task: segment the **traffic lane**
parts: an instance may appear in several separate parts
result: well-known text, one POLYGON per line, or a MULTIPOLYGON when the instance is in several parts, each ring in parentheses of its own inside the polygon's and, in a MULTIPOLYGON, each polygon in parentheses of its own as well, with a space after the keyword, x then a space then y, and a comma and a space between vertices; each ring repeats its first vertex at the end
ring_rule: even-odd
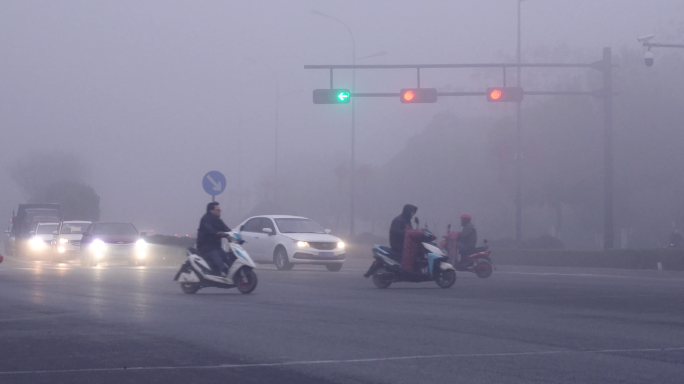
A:
MULTIPOLYGON (((530 316, 542 323, 549 314, 547 303, 535 304, 539 299, 528 294, 528 284, 554 285, 558 278, 502 275, 488 280, 462 278, 457 284, 458 289, 442 290, 429 283, 397 285, 398 289, 378 290, 368 281, 354 276, 355 272, 338 274, 303 267, 292 272, 260 271, 261 284, 254 295, 246 296, 226 294, 218 289, 194 296, 183 296, 174 283, 172 292, 167 290, 168 270, 125 269, 77 270, 76 278, 92 279, 96 285, 114 284, 93 296, 105 304, 100 311, 116 308, 105 316, 113 320, 120 314, 119 322, 131 322, 134 327, 153 323, 155 331, 163 335, 184 334, 188 327, 182 324, 197 325, 197 312, 177 311, 179 298, 183 307, 196 307, 215 314, 210 322, 203 321, 202 326, 219 333, 226 320, 237 330, 230 337, 232 346, 245 350, 258 361, 296 363, 306 372, 325 377, 361 377, 376 382, 385 380, 389 372, 400 372, 414 364, 435 369, 432 374, 443 378, 452 374, 467 375, 474 368, 473 379, 483 372, 501 375, 499 379, 511 379, 511 369, 504 364, 506 359, 514 359, 525 372, 526 360, 540 358, 545 361, 560 359, 568 368, 591 365, 592 361, 573 362, 589 358, 578 356, 546 356, 548 348, 579 348, 564 342, 583 333, 588 328, 580 324, 573 329, 570 321, 563 319, 566 334, 559 332, 556 324, 546 329, 537 325, 529 332, 530 316), (506 367, 500 373, 493 365, 477 371, 478 363, 467 362, 467 367, 460 367, 469 359, 484 359, 468 355, 474 351, 495 358, 496 366, 506 367), (125 295, 135 298, 141 288, 145 296, 161 296, 142 307, 130 300, 119 300, 126 304, 119 308, 113 299, 125 295), (504 305, 520 297, 531 301, 509 308, 504 305), (127 288, 113 296, 101 295, 122 285, 127 288), (507 318, 504 324, 492 323, 492 319, 507 318), (449 316, 430 319, 442 311, 449 316), (408 361, 391 359, 412 356, 408 361), (502 350, 518 355, 500 355, 502 350), (534 314, 534 305, 540 306, 538 314, 534 314)), ((202 332, 194 332, 187 342, 211 345, 214 339, 202 332)), ((417 378, 413 372, 391 374, 398 383, 417 378)), ((609 286, 599 299, 614 293, 609 286)), ((565 292, 573 298, 584 292, 565 292)), ((623 340, 622 332, 618 332, 616 340, 623 340)), ((608 343, 597 339, 597 347, 608 343)), ((624 342, 625 346, 633 347, 634 342, 624 342)), ((585 337, 585 341, 592 341, 595 336, 585 337)), ((645 350, 631 353, 650 354, 645 350)), ((658 288, 656 283, 646 288, 658 288)), ((591 326, 601 328, 600 322, 591 326)), ((615 348, 621 346, 610 340, 615 348)))

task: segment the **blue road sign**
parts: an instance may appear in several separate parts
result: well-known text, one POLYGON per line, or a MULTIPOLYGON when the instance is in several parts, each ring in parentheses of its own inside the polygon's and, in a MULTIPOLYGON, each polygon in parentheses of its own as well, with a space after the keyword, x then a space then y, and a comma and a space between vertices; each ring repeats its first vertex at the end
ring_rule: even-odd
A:
POLYGON ((203 177, 202 184, 204 191, 208 194, 212 196, 216 196, 220 194, 225 190, 226 186, 226 178, 221 172, 217 171, 210 171, 203 177))

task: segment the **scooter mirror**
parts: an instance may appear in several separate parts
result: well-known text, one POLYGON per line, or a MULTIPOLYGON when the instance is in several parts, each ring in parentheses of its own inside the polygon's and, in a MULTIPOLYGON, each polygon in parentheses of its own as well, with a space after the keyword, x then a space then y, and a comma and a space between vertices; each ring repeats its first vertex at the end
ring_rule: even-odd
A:
POLYGON ((414 221, 417 226, 419 226, 420 222, 419 218, 417 216, 416 218, 415 216, 414 221))

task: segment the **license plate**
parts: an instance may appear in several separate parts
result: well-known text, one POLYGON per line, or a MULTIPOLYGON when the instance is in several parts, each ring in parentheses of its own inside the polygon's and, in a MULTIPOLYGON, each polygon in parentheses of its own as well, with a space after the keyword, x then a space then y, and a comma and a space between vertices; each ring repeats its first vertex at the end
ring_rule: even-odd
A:
POLYGON ((321 257, 330 258, 334 257, 334 253, 332 252, 320 252, 319 255, 321 257))

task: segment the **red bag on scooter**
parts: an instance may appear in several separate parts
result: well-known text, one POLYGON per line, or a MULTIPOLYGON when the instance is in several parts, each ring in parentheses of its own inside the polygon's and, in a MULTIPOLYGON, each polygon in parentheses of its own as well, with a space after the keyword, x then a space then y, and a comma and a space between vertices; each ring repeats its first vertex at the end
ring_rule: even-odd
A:
POLYGON ((422 247, 421 243, 423 236, 422 230, 415 230, 407 228, 405 232, 404 245, 401 265, 402 269, 412 272, 419 272, 419 271, 416 265, 416 261, 421 251, 422 247))

